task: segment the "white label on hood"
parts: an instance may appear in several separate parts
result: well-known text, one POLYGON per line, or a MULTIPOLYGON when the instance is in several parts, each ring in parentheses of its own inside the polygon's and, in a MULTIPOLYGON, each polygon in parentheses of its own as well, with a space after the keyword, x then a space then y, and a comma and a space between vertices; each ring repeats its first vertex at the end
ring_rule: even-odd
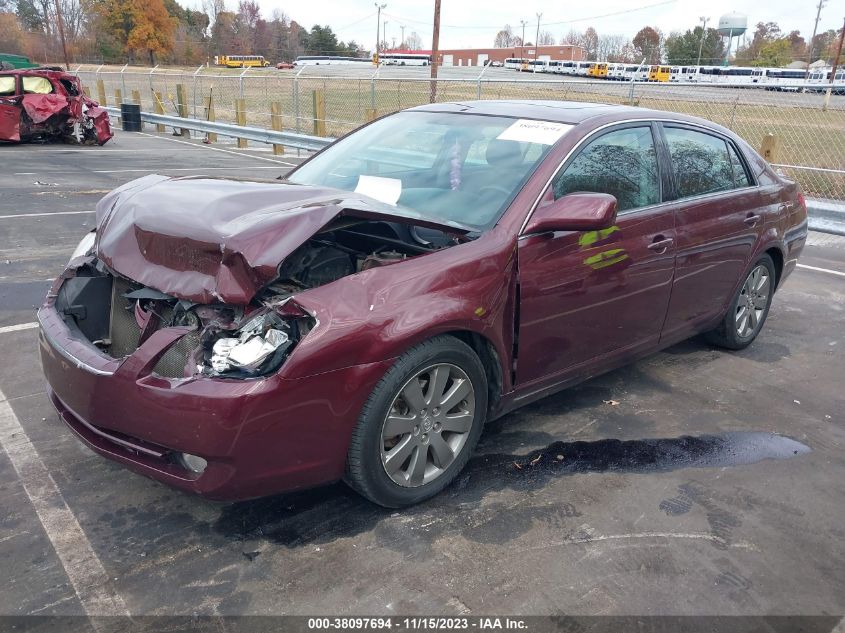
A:
POLYGON ((396 205, 401 194, 402 188, 402 181, 398 179, 364 175, 360 175, 354 192, 363 194, 380 201, 392 205, 396 205))
POLYGON ((507 128, 498 135, 497 139, 540 144, 551 145, 555 143, 574 126, 569 124, 554 122, 520 119, 507 128))

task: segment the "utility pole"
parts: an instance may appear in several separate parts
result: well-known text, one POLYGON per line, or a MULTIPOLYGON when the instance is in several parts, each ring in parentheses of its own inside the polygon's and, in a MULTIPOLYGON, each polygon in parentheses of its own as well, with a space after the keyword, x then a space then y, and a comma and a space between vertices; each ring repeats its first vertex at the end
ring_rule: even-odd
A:
POLYGON ((441 0, 435 0, 434 7, 432 46, 431 70, 430 95, 430 102, 435 104, 437 96, 437 73, 439 58, 440 11, 441 7, 441 0))
POLYGON ((820 13, 825 4, 825 0, 819 0, 819 4, 817 6, 817 13, 814 25, 813 33, 808 46, 808 54, 807 67, 805 71, 805 83, 809 74, 809 65, 813 62, 814 42, 817 32, 818 24, 820 20, 820 13))
POLYGON ((386 30, 388 22, 386 19, 384 22, 383 20, 383 30, 382 34, 383 38, 383 40, 387 45, 387 35, 386 30))
POLYGON ((379 29, 381 25, 380 14, 382 9, 386 8, 386 4, 380 4, 376 1, 373 5, 377 7, 377 34, 375 52, 374 59, 374 63, 377 67, 379 64, 380 36, 380 32, 379 29))
POLYGON ((405 25, 400 25, 401 35, 401 43, 400 45, 404 50, 405 46, 405 39, 404 35, 405 29, 405 25))
MULTIPOLYGON (((539 52, 539 39, 540 21, 542 16, 541 12, 536 13, 537 19, 537 26, 535 42, 535 62, 538 58, 539 52)), ((537 69, 537 65, 535 63, 533 70, 536 74, 537 69)))
POLYGON ((520 60, 524 59, 525 35, 525 28, 527 24, 527 20, 521 20, 522 30, 521 49, 520 56, 520 60))
POLYGON ((699 49, 698 53, 697 66, 700 66, 703 44, 706 33, 706 25, 709 20, 709 18, 702 16, 700 19, 702 23, 702 32, 699 49))
POLYGON ((837 68, 839 64, 843 47, 843 41, 845 41, 845 20, 843 20, 843 26, 840 35, 837 52, 832 66, 829 85, 825 97, 823 108, 823 110, 827 110, 831 95, 836 75, 837 68))
POLYGON ((59 0, 55 0, 55 5, 57 18, 57 22, 65 65, 67 71, 69 71, 69 59, 67 51, 64 29, 63 19, 59 3, 59 0))

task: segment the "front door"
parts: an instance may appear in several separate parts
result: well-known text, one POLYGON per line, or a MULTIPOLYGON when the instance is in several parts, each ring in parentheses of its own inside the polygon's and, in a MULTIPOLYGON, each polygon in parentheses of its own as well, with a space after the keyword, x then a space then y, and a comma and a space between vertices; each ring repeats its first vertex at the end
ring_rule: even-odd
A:
POLYGON ((662 186, 652 125, 647 122, 614 129, 593 140, 576 154, 553 181, 544 199, 554 199, 575 191, 607 192, 617 198, 619 216, 615 225, 601 231, 552 233, 523 236, 519 241, 519 331, 516 375, 518 387, 527 387, 588 370, 593 361, 657 344, 667 309, 674 269, 674 215, 670 205, 662 205, 662 186))

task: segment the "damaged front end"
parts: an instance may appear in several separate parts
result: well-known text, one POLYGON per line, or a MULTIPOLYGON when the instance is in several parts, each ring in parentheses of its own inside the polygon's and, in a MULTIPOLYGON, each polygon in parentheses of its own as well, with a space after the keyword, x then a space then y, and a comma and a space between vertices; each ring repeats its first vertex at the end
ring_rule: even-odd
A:
POLYGON ((131 355, 157 332, 169 328, 178 328, 184 331, 162 349, 151 372, 161 378, 180 379, 203 376, 246 378, 266 375, 277 370, 296 344, 313 325, 313 317, 293 304, 282 303, 266 306, 232 306, 219 304, 201 305, 165 294, 114 274, 93 256, 87 256, 79 267, 69 269, 64 278, 59 280, 54 299, 54 307, 74 337, 83 339, 110 358, 121 359, 131 355))

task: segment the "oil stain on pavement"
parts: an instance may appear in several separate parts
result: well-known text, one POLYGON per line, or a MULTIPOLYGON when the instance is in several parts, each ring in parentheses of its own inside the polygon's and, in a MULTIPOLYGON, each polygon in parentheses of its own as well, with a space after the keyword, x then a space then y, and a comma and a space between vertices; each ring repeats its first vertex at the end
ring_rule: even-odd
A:
MULTIPOLYGON (((529 516, 522 512, 509 512, 497 502, 479 505, 478 501, 491 492, 507 489, 523 492, 539 490, 554 478, 587 473, 643 473, 666 472, 690 468, 719 468, 752 464, 768 459, 786 459, 811 452, 809 447, 788 437, 765 432, 728 432, 723 434, 623 441, 610 439, 596 441, 554 442, 543 448, 524 455, 484 454, 473 457, 457 480, 441 494, 426 503, 397 512, 375 506, 340 484, 310 491, 230 504, 224 507, 211 529, 227 539, 241 541, 264 540, 291 548, 324 543, 374 530, 381 544, 408 552, 409 545, 423 553, 441 534, 459 531, 468 539, 486 543, 511 541, 527 531, 533 519, 558 524, 582 515, 570 502, 531 508, 529 516), (472 504, 472 512, 461 511, 463 504, 472 504)), ((703 505, 718 546, 729 544, 731 531, 739 521, 709 502, 700 489, 689 486, 676 497, 660 503, 660 509, 670 515, 683 514, 695 504, 703 505)))

